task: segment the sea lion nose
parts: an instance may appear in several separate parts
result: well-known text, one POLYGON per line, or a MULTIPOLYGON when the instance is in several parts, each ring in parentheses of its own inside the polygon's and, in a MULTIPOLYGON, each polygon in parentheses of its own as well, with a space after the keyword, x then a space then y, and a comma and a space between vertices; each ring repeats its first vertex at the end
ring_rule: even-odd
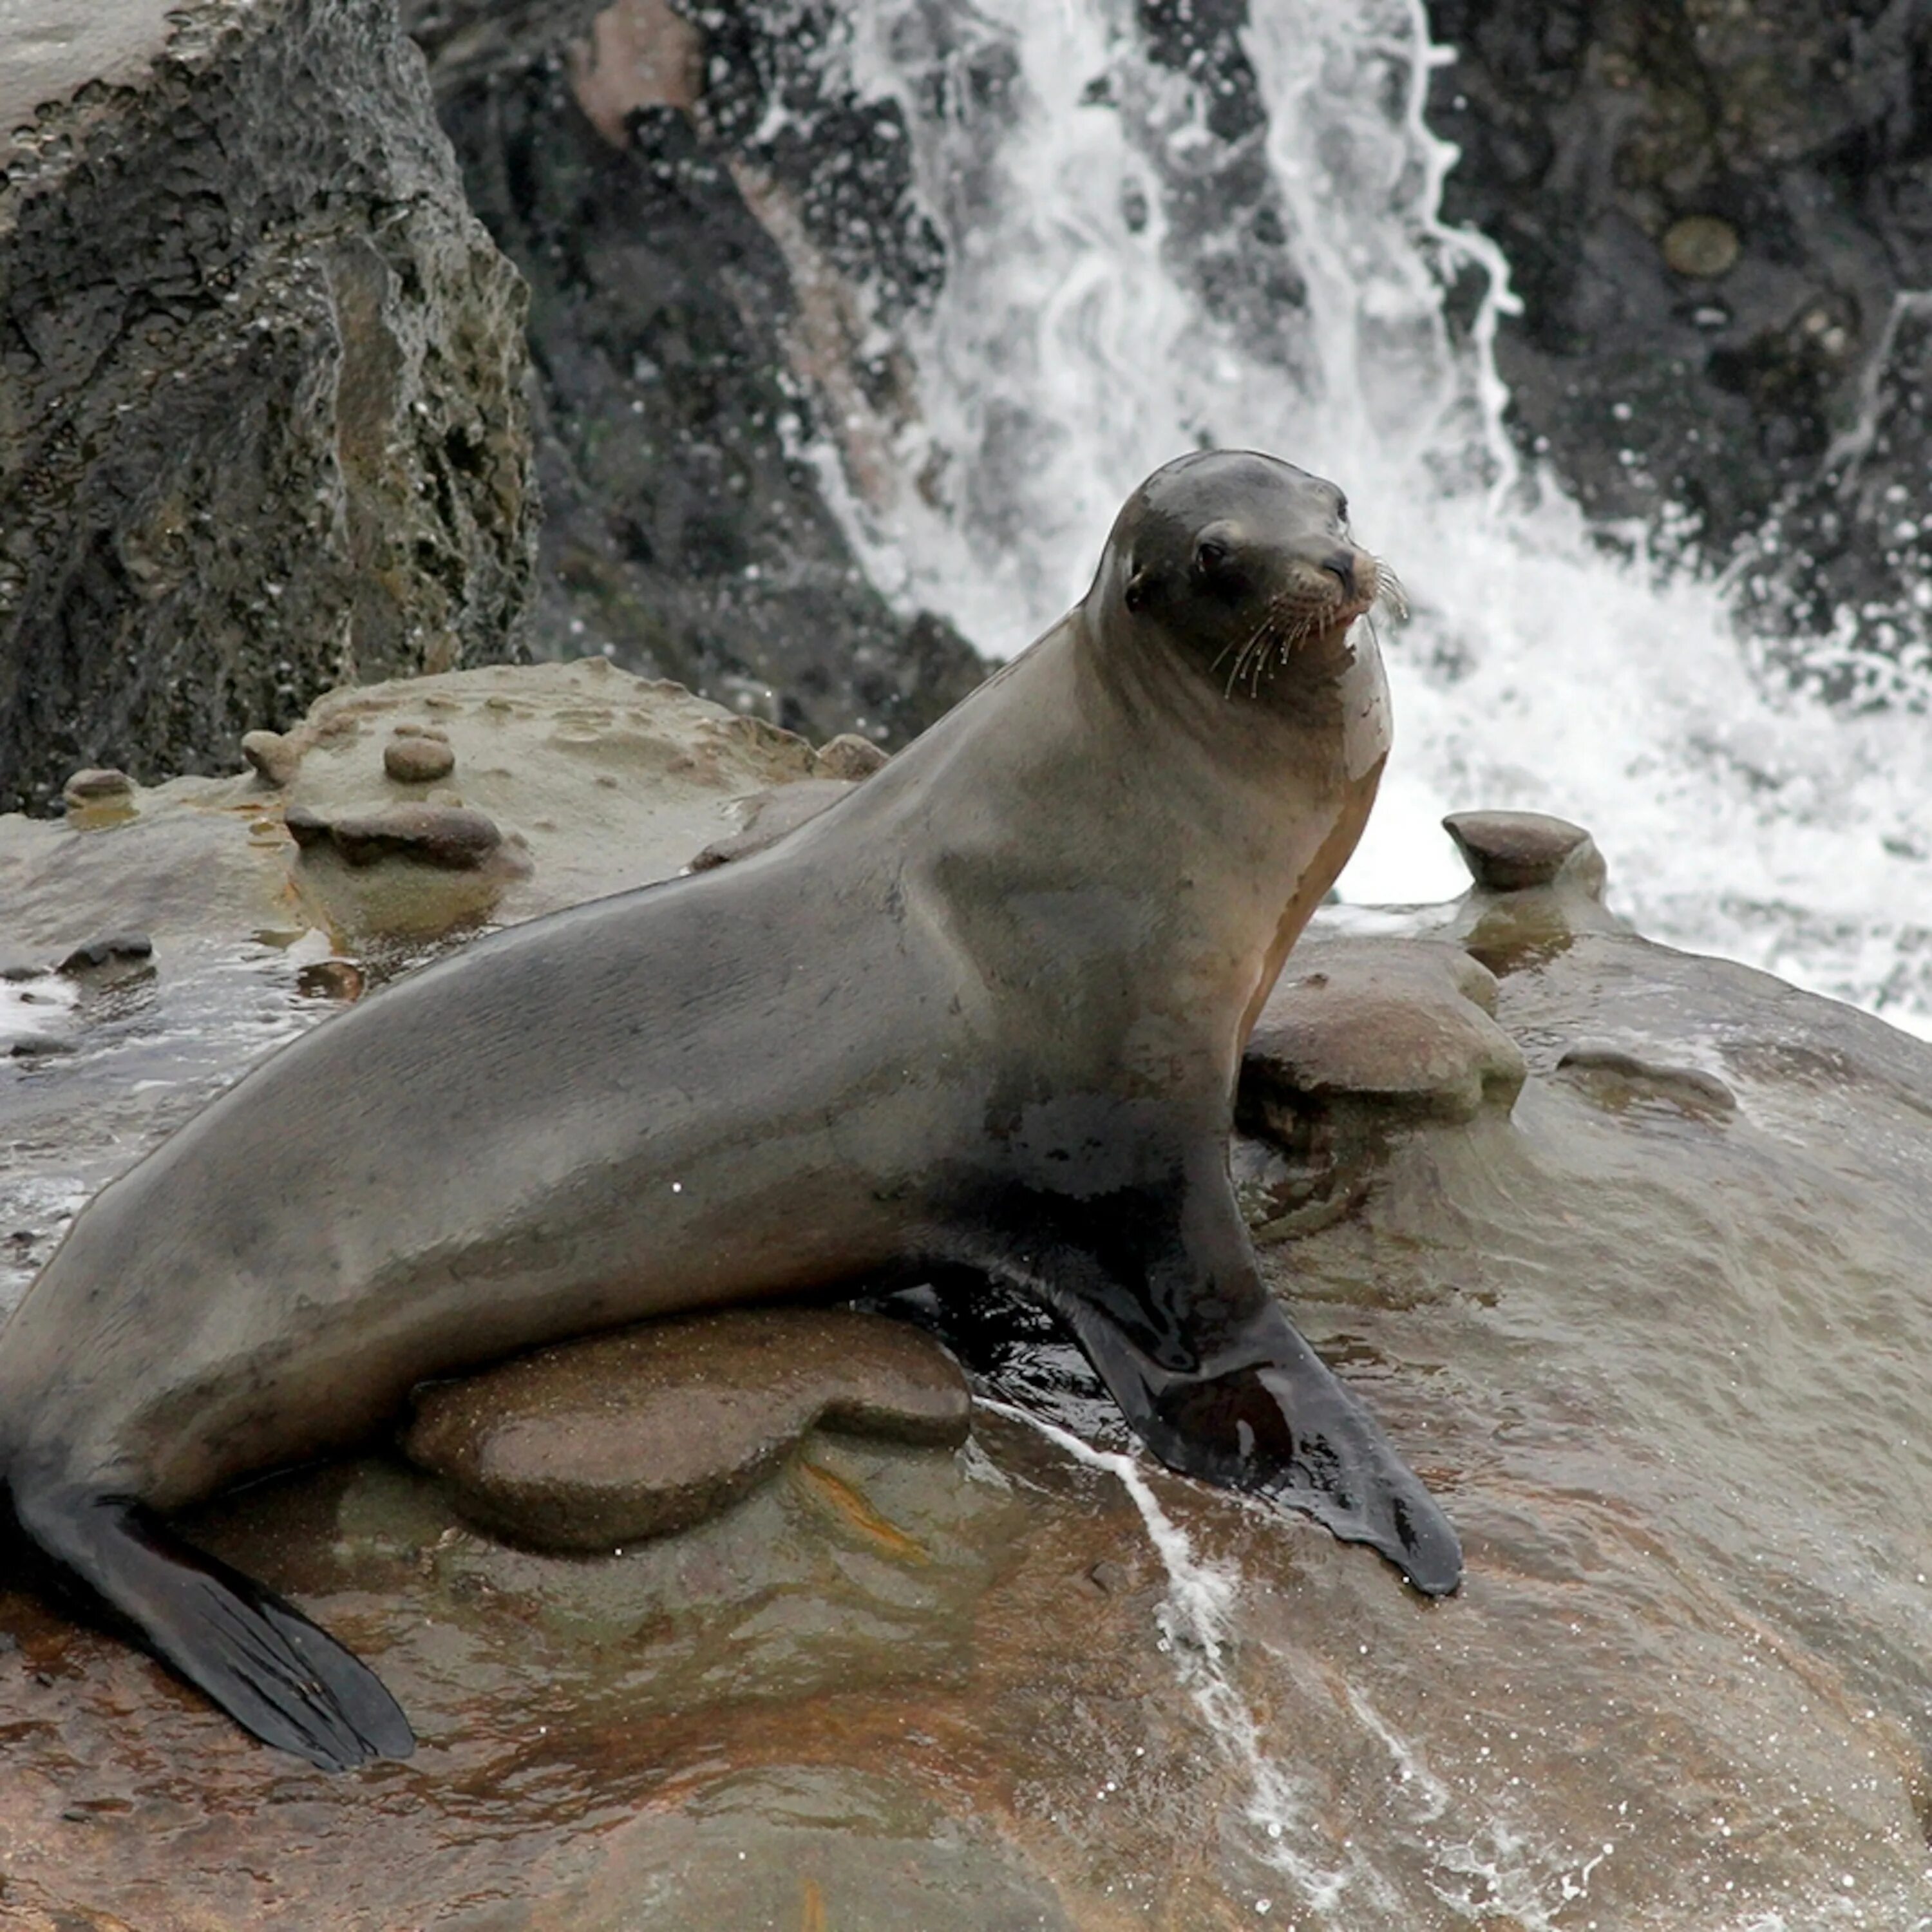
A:
POLYGON ((1352 601, 1358 595, 1356 577, 1357 556, 1353 551, 1337 551, 1323 560, 1322 567, 1333 574, 1340 580, 1345 596, 1352 601))

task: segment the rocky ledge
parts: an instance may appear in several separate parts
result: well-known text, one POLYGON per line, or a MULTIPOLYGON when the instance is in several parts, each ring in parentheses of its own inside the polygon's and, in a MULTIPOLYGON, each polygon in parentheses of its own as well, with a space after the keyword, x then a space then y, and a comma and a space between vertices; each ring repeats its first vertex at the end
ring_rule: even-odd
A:
MULTIPOLYGON (((970 1436, 960 1372, 929 1335, 872 1312, 734 1310, 568 1346, 422 1394, 398 1448, 251 1488, 202 1512, 194 1534, 307 1607, 375 1663, 422 1732, 416 1759, 333 1780, 262 1750, 142 1659, 20 1594, 0 1594, 0 1705, 14 1774, 0 1785, 0 1858, 10 1922, 28 1926, 572 1928, 828 1925, 945 1932, 1288 1923, 1312 1932, 1811 1922, 1909 1925, 1932 1910, 1925 1851, 1932 1691, 1932 1455, 1919 1423, 1932 1356, 1922 1259, 1932 1243, 1932 1048, 1760 974, 1651 944, 1616 916, 1595 844, 1561 820, 1479 813, 1453 824, 1473 880, 1449 905, 1324 912, 1289 962, 1244 1067, 1233 1160, 1270 1281, 1454 1514, 1469 1558, 1462 1591, 1432 1606, 1312 1525, 1166 1475, 1136 1457, 1068 1347, 1024 1311, 913 1295, 882 1306, 940 1330, 970 1370, 970 1436)), ((770 843, 855 784, 848 756, 596 663, 473 671, 332 695, 231 777, 79 785, 64 822, 0 818, 0 892, 18 914, 0 969, 0 1024, 64 1046, 0 1062, 9 1138, 0 1179, 0 1292, 17 1293, 75 1208, 269 1044, 472 930, 671 873, 740 838, 770 843), (450 866, 402 841, 345 854, 344 825, 442 811, 481 815, 498 835, 481 866, 450 866), (434 776, 389 752, 440 745, 434 776)))

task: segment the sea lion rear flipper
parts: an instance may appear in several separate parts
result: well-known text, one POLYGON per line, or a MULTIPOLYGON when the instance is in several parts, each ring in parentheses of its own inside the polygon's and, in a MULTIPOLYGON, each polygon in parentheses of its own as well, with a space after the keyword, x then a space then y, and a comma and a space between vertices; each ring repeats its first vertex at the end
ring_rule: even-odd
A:
POLYGON ((1064 1311, 1084 1350, 1148 1446, 1168 1466, 1213 1483, 1263 1495, 1316 1519, 1340 1540, 1372 1546, 1427 1595, 1448 1594, 1460 1585, 1463 1564, 1459 1540, 1445 1514, 1388 1443, 1372 1417, 1272 1305, 1256 1310, 1239 1342, 1205 1358, 1197 1372, 1177 1372, 1154 1364, 1126 1333, 1090 1306, 1072 1305, 1064 1311))
POLYGON ((1461 1580, 1462 1557, 1455 1528, 1371 1417, 1294 1329, 1262 1281, 1218 1148, 1196 1149, 1171 1190, 1139 1190, 1132 1201, 1117 1197, 1104 1213, 1052 1213, 1049 1238, 1020 1282, 1066 1322, 1137 1433, 1169 1467, 1222 1486, 1261 1494, 1314 1517, 1342 1540, 1370 1544, 1427 1595, 1453 1592, 1461 1580))
POLYGON ((130 1501, 59 1486, 38 1490, 15 1484, 14 1506, 22 1528, 56 1566, 57 1586, 122 1628, 260 1739, 330 1771, 352 1768, 375 1756, 406 1757, 416 1742, 401 1709, 369 1668, 272 1592, 176 1538, 156 1519, 130 1501))

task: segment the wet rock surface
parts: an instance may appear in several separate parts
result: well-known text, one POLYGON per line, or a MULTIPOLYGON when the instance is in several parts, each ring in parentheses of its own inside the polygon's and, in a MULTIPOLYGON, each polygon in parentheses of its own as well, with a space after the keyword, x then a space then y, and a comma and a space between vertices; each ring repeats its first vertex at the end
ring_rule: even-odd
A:
POLYGON ((1461 152, 1444 185, 1444 216, 1481 228, 1503 247, 1523 311, 1503 321, 1496 346, 1520 440, 1549 460, 1594 518, 1688 525, 1692 544, 1714 562, 1739 559, 1744 605, 1755 623, 1811 639, 1840 631, 1841 608, 1863 614, 1858 648, 1827 660, 1794 640, 1790 667, 1834 698, 1885 699, 1901 664, 1924 661, 1932 645, 1913 590, 1927 572, 1928 542, 1911 508, 1927 460, 1925 289, 1932 280, 1932 182, 1921 79, 1932 53, 1932 17, 1917 5, 1714 7, 1688 0, 1551 8, 1537 0, 1430 0, 1431 32, 1457 54, 1432 76, 1428 118, 1461 152))
POLYGON ((718 1514, 775 1474, 814 1430, 956 1448, 968 1432, 970 1400, 964 1376, 939 1345, 903 1324, 847 1310, 769 1310, 664 1320, 617 1336, 544 1351, 490 1374, 421 1390, 404 1446, 415 1462, 445 1479, 465 1516, 534 1548, 597 1552, 686 1528, 718 1514))
MULTIPOLYGON (((1298 1322, 1451 1510, 1469 1557, 1460 1594, 1424 1604, 1376 1559, 1306 1522, 1126 1461, 1119 1419, 1051 1330, 980 1310, 972 1437, 956 1448, 810 1430, 728 1507, 614 1554, 546 1553, 478 1531, 443 1483, 383 1450, 226 1498, 187 1526, 208 1547, 287 1593, 371 1660, 407 1706, 422 1741, 413 1760, 332 1780, 256 1748, 148 1661, 22 1594, 0 1594, 0 1718, 13 1742, 0 1813, 7 1910, 32 1926, 559 1928, 815 1924, 946 1931, 1288 1924, 1314 1932, 1856 1924, 1908 1926, 1932 1910, 1924 1830, 1932 1699, 1932 1454, 1918 1423, 1932 1354, 1922 1258, 1932 1244, 1932 1050, 1859 1013, 1622 932, 1559 866, 1556 878, 1403 914, 1403 937, 1369 938, 1324 914, 1290 962, 1284 992, 1388 998, 1402 1025, 1496 1026, 1520 1059, 1510 1104, 1424 1106, 1375 1062, 1400 1040, 1313 1028, 1297 1077, 1378 1124, 1318 1212, 1258 1212, 1264 1270, 1298 1322), (1534 944, 1467 950, 1523 908, 1540 908, 1534 944)), ((153 975, 130 988, 53 974, 46 964, 124 922, 86 884, 131 898, 166 826, 260 868, 248 891, 206 856, 193 868, 222 932, 252 932, 259 882, 308 862, 250 830, 284 797, 254 773, 135 794, 131 818, 102 830, 0 821, 0 863, 58 835, 60 863, 21 878, 31 924, 0 1001, 45 991, 84 1052, 0 1070, 0 1278, 16 1291, 68 1213, 269 1039, 314 1016, 296 980, 317 960, 292 945, 276 980, 188 974, 209 932, 157 890, 153 975)), ((446 730, 466 790, 534 855, 498 916, 629 864, 678 869, 757 793, 813 776, 808 745, 585 664, 465 674, 317 706, 291 785, 323 817, 394 791, 380 759, 398 724, 446 730)), ((688 1418, 757 1379, 713 1364, 698 1380, 674 1378, 662 1460, 722 1433, 688 1418)), ((474 1458, 538 1362, 432 1391, 424 1404, 474 1405, 459 1436, 474 1458)), ((554 1352, 572 1402, 596 1386, 628 1405, 643 1383, 620 1339, 554 1352)), ((570 1426, 587 1461, 538 1505, 600 1495, 617 1434, 570 1426)), ((1263 1179, 1307 1175, 1282 1126, 1234 1150, 1263 1179)))
POLYGON ((0 367, 9 396, 0 446, 0 807, 44 807, 76 766, 112 762, 140 776, 222 768, 244 728, 286 722, 330 684, 506 656, 527 591, 533 526, 520 284, 466 207, 415 53, 398 35, 389 0, 95 8, 76 0, 32 0, 0 26, 5 152, 0 164, 0 367))

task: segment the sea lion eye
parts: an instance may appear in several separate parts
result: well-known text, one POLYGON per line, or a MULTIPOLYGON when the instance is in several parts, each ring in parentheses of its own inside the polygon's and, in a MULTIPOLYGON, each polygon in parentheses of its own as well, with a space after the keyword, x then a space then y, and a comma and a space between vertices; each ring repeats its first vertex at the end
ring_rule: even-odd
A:
POLYGON ((1196 565, 1203 572, 1213 572, 1225 564, 1229 555, 1226 544, 1211 538, 1202 540, 1197 546, 1195 555, 1196 565))

